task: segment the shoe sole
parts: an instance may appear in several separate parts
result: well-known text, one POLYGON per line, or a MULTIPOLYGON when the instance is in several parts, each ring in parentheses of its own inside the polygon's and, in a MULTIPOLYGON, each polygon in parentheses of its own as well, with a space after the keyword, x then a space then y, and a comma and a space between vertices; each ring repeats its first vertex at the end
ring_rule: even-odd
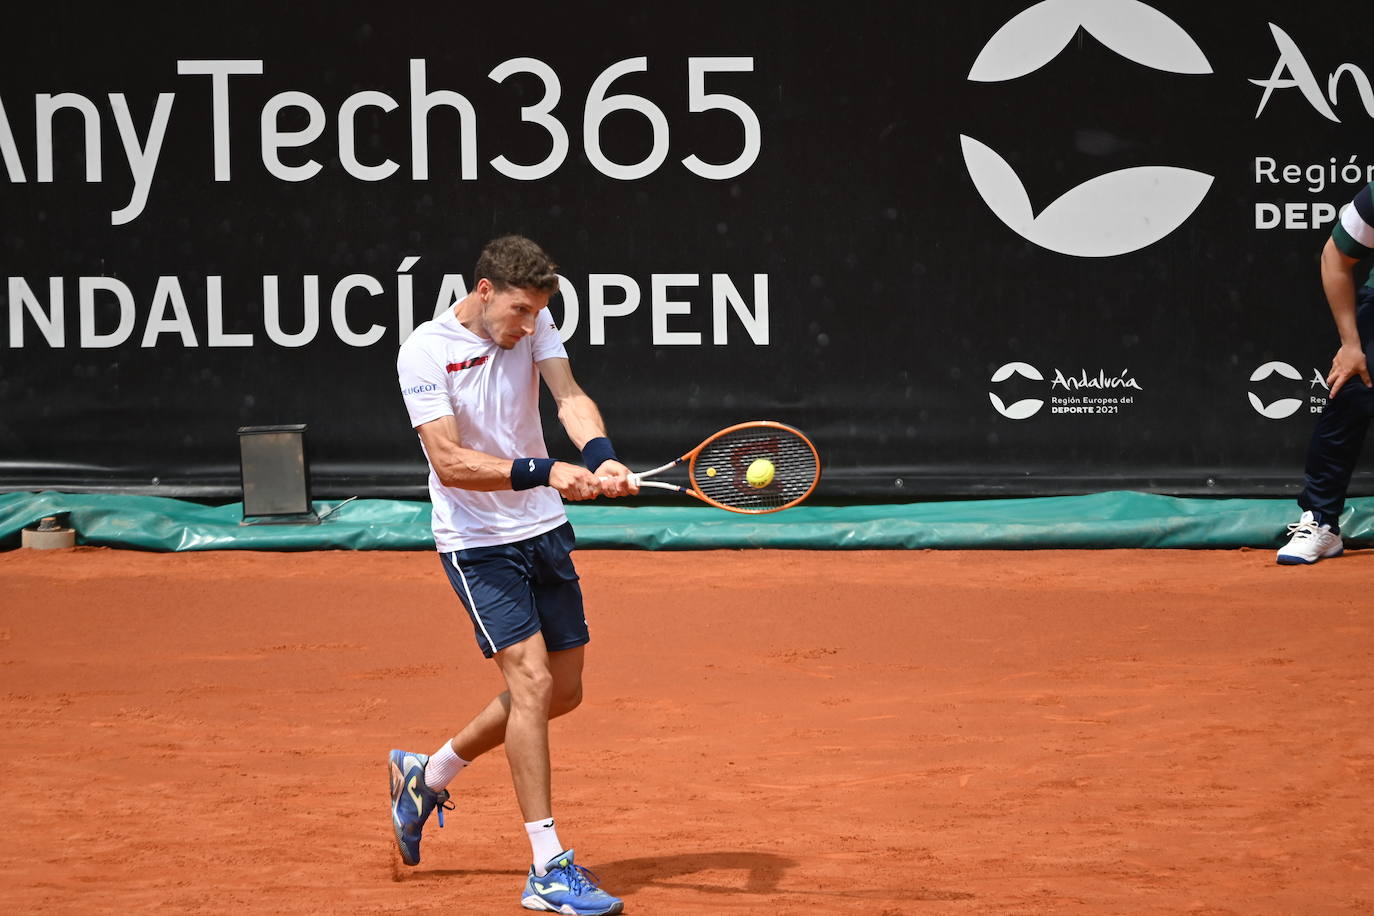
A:
POLYGON ((607 909, 598 911, 576 910, 570 905, 556 907, 552 904, 535 895, 522 897, 521 904, 523 908, 536 911, 563 914, 563 916, 612 916, 623 912, 623 902, 618 902, 607 909))
POLYGON ((1277 556, 1277 565, 1314 565, 1322 559, 1334 558, 1343 556, 1343 548, 1332 554, 1319 556, 1310 560, 1294 555, 1285 555, 1281 554, 1277 556))
POLYGON ((398 850, 403 863, 408 866, 415 866, 419 864, 419 859, 411 860, 404 845, 402 827, 398 819, 396 811, 404 781, 403 775, 393 759, 389 756, 388 761, 389 793, 391 798, 390 811, 393 823, 393 830, 398 850))

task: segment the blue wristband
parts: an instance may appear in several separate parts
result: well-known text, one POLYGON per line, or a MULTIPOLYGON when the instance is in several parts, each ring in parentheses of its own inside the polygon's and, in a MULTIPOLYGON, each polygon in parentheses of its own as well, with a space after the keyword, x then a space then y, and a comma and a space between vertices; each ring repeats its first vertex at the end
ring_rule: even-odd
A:
POLYGON ((594 472, 599 468, 602 463, 608 460, 618 460, 615 451, 609 438, 602 436, 590 440, 582 447, 582 453, 584 464, 588 469, 594 472))
POLYGON ((518 458, 513 461, 511 471, 511 478, 512 490, 518 491, 548 485, 551 468, 555 463, 555 459, 545 458, 518 458))

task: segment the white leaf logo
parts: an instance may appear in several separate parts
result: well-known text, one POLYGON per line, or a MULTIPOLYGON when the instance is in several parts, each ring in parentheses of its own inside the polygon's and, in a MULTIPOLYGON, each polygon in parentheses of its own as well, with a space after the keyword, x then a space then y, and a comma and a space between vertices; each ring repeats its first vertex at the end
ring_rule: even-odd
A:
MULTIPOLYGON (((993 406, 1001 415, 1014 420, 1026 419, 1038 412, 1044 405, 1044 400, 1031 398, 1018 401, 1008 406, 995 393, 989 392, 989 397, 993 406)), ((1013 375, 1019 375, 1032 380, 1043 381, 1044 377, 1037 368, 1023 362, 1012 362, 999 367, 994 373, 991 379, 993 383, 1004 381, 1013 375)))
MULTIPOLYGON (((1007 226, 1031 242, 1058 253, 1081 257, 1112 257, 1139 250, 1167 236, 1192 215, 1212 185, 1213 177, 1193 170, 1163 166, 1136 167, 1101 175, 1067 191, 1036 216, 1020 178, 1000 155, 976 139, 960 135, 966 168, 984 201, 1007 226)), ((1152 69, 1185 74, 1210 74, 1213 68, 1194 40, 1169 17, 1138 0, 1043 0, 1013 17, 996 32, 977 57, 967 79, 992 83, 1018 78, 1040 69, 1060 54, 1080 28, 1123 57, 1152 69)))
POLYGON ((1255 370, 1250 377, 1250 381, 1261 381, 1276 373, 1284 377, 1297 381, 1302 381, 1302 376, 1296 368, 1289 364, 1279 361, 1271 361, 1263 364, 1255 370))
POLYGON ((1269 419, 1284 419, 1294 414, 1303 404, 1302 400, 1291 398, 1278 400, 1267 406, 1252 392, 1247 392, 1250 403, 1257 412, 1269 419))
POLYGON ((993 383, 1004 381, 1012 375, 1017 374, 1032 380, 1043 381, 1045 377, 1035 367, 1023 362, 1011 362, 1000 367, 994 373, 991 379, 993 383))
MULTIPOLYGON (((1247 392, 1251 406, 1260 414, 1270 419, 1284 419, 1296 413, 1303 405, 1303 400, 1295 398, 1280 399, 1266 406, 1254 392, 1247 392)), ((1253 371, 1249 380, 1253 382, 1262 381, 1275 374, 1301 383, 1303 377, 1296 368, 1286 362, 1271 361, 1263 364, 1253 371)))
POLYGON ((1043 407, 1044 401, 1040 399, 1023 399, 1008 406, 994 393, 989 392, 990 402, 1000 414, 1010 419, 1017 420, 1027 419, 1035 414, 1043 407))
POLYGON ((1122 57, 1152 69, 1185 74, 1207 74, 1213 71, 1206 57, 1193 39, 1168 17, 1138 0, 1044 0, 1014 17, 995 34, 977 58, 967 78, 981 82, 996 82, 1014 79, 1036 71, 1054 59, 1081 28, 1122 57))
POLYGON ((1063 254, 1082 257, 1111 257, 1139 250, 1163 238, 1180 226, 1198 207, 1213 183, 1212 175, 1176 167, 1157 166, 1130 168, 1102 175, 1068 190, 1036 216, 1022 182, 1005 159, 975 138, 960 135, 967 170, 984 201, 1009 228, 1041 247, 1063 254))

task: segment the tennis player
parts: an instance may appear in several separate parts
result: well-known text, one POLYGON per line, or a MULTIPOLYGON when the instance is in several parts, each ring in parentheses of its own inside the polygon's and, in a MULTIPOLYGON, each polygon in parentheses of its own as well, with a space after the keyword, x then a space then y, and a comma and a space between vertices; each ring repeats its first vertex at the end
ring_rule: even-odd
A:
POLYGON ((1369 351, 1374 339, 1374 279, 1357 289, 1354 271, 1359 263, 1374 254, 1374 182, 1362 189, 1349 206, 1343 209, 1323 250, 1320 262, 1321 280, 1341 343, 1326 380, 1329 390, 1327 404, 1317 422, 1307 451, 1304 487, 1297 501, 1303 512, 1298 522, 1288 526, 1289 542, 1276 553, 1279 565, 1311 564, 1344 553, 1339 522, 1350 481, 1374 412, 1374 389, 1369 370, 1369 351))
MULTIPOLYGON (((563 344, 545 309, 558 284, 555 265, 537 244, 517 235, 490 241, 477 260, 473 290, 440 318, 421 324, 402 345, 397 362, 400 388, 429 465, 433 532, 444 571, 473 624, 478 648, 496 663, 508 688, 431 755, 392 749, 389 756, 392 821, 401 857, 408 866, 419 864, 422 828, 432 812, 453 808, 447 787, 457 774, 479 756, 503 743, 533 856, 520 903, 527 909, 583 915, 622 913, 622 901, 602 890, 558 837, 551 802, 548 720, 571 711, 581 703, 584 653, 589 637, 577 573, 569 555, 575 540, 560 499, 577 500, 634 493, 627 468, 617 460, 596 405, 575 382, 563 344), (548 458, 538 408, 540 376, 553 395, 564 430, 582 452, 585 468, 548 458)), ((417 626, 402 636, 429 644, 434 637, 417 626)))

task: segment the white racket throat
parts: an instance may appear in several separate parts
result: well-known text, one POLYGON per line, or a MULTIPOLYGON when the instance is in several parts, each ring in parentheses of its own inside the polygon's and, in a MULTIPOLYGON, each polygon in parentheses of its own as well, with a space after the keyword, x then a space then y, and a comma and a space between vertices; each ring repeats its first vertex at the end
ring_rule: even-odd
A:
POLYGON ((638 479, 636 475, 631 475, 630 479, 633 486, 641 489, 647 487, 671 490, 677 492, 685 491, 684 487, 666 482, 656 481, 642 481, 638 479))
POLYGON ((645 487, 663 489, 680 492, 686 489, 678 485, 660 481, 654 481, 644 479, 674 467, 681 462, 677 460, 663 465, 657 468, 640 473, 629 473, 628 480, 631 486, 638 489, 645 487))

